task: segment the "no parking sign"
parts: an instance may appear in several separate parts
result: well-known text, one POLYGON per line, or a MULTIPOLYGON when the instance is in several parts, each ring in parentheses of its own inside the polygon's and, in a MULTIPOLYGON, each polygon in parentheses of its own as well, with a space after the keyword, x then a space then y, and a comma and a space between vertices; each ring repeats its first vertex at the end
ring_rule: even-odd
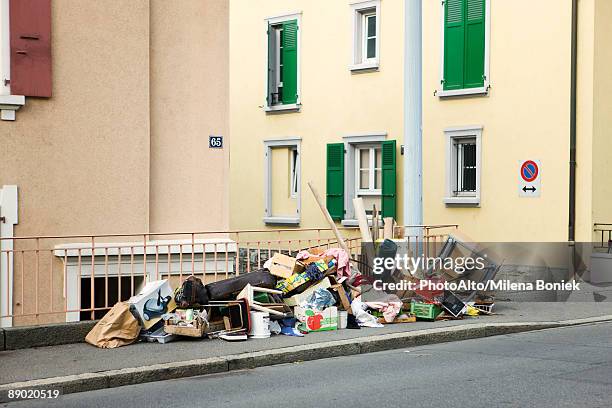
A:
POLYGON ((540 197, 541 193, 541 165, 539 160, 525 160, 519 162, 520 164, 518 174, 519 172, 519 181, 518 185, 520 197, 540 197))

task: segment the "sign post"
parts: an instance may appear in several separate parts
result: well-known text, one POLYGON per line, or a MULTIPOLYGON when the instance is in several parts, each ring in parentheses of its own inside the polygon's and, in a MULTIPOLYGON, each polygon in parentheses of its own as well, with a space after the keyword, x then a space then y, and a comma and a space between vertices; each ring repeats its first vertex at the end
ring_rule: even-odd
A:
POLYGON ((519 197, 537 198, 541 196, 541 166, 539 160, 526 160, 520 161, 519 172, 519 180, 518 187, 519 197))

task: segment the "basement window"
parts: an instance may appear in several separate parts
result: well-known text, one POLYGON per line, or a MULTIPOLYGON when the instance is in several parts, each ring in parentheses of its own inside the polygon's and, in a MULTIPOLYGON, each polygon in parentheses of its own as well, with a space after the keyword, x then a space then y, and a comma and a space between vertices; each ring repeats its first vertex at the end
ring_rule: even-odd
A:
POLYGON ((92 296, 92 285, 90 276, 81 278, 80 285, 80 310, 80 321, 93 320, 101 319, 115 303, 122 301, 126 301, 130 298, 132 293, 137 293, 144 284, 144 276, 102 277, 95 277, 93 284, 94 290, 93 303, 93 309, 91 304, 92 296))

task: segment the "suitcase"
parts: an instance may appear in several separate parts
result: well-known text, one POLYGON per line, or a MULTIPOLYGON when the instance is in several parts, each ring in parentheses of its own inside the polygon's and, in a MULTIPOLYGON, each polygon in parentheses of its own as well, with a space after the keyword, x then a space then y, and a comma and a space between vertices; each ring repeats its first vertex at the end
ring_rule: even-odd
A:
POLYGON ((266 268, 258 270, 220 281, 207 284, 206 287, 210 300, 234 300, 236 295, 248 284, 259 287, 274 289, 276 285, 277 278, 271 274, 266 268))

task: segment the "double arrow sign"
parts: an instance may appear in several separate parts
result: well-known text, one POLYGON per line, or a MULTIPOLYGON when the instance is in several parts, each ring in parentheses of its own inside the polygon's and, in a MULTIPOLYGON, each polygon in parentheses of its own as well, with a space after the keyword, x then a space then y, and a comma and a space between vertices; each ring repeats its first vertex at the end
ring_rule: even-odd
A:
POLYGON ((537 190, 534 186, 528 188, 527 186, 523 186, 522 190, 525 192, 530 191, 533 193, 537 190))

